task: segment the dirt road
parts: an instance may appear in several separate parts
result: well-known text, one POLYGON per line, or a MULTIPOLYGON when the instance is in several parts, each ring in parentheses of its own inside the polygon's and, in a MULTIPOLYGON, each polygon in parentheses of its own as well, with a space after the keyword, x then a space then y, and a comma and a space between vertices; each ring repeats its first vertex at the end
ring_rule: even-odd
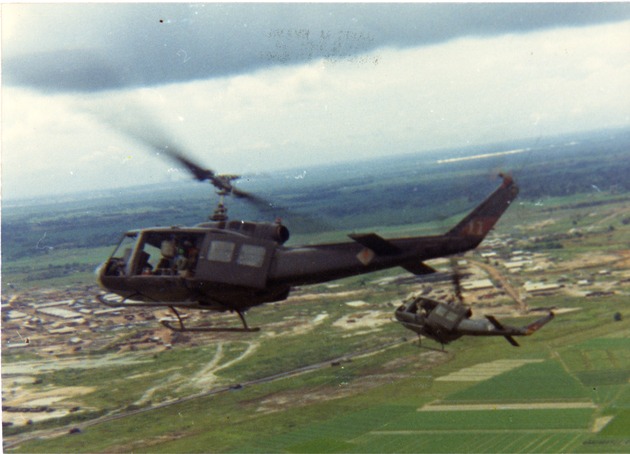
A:
POLYGON ((488 264, 474 260, 470 260, 470 262, 482 269, 486 271, 490 276, 493 281, 500 283, 502 287, 509 296, 515 301, 518 306, 518 309, 523 312, 527 312, 527 306, 520 296, 518 290, 513 287, 506 277, 502 275, 500 271, 496 268, 488 264))

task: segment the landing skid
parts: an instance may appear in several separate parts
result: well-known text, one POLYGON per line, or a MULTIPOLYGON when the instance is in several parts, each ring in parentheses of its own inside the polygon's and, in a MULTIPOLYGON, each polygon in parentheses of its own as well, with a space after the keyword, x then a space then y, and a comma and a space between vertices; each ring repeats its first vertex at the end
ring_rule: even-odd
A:
POLYGON ((418 346, 419 349, 427 350, 444 354, 448 355, 450 354, 449 351, 445 350, 444 346, 442 344, 442 348, 428 347, 430 346, 423 345, 419 343, 418 346))
POLYGON ((168 306, 177 317, 179 321, 179 327, 172 325, 169 321, 165 320, 160 321, 162 325, 171 330, 177 332, 255 332, 260 331, 260 328, 249 328, 243 315, 240 311, 236 311, 243 324, 243 328, 218 328, 201 326, 195 327, 187 327, 185 326, 181 317, 177 310, 172 306, 168 306))
POLYGON ((441 346, 441 349, 436 348, 423 345, 422 340, 422 335, 418 334, 418 346, 419 348, 438 352, 448 354, 448 353, 445 349, 445 344, 440 342, 441 346))
MULTIPOLYGON (((176 332, 255 332, 260 331, 260 328, 250 328, 247 324, 242 312, 237 310, 236 311, 243 325, 243 328, 218 328, 202 326, 194 327, 186 327, 181 316, 174 306, 168 306, 176 316, 179 322, 179 326, 173 325, 168 320, 161 320, 160 323, 169 329, 176 332)), ((99 295, 95 296, 99 302, 110 307, 119 309, 133 306, 130 304, 126 303, 127 299, 132 299, 136 294, 121 299, 116 301, 111 301, 105 298, 108 295, 99 295)), ((154 307, 163 307, 167 304, 147 304, 147 306, 154 307)), ((143 304, 133 305, 134 306, 140 306, 143 304)))

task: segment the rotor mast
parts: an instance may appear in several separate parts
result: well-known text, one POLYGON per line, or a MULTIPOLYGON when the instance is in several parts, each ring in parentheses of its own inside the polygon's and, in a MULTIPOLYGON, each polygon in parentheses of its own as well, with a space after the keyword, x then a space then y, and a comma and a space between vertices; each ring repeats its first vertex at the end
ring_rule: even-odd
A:
POLYGON ((216 192, 219 196, 219 201, 216 208, 211 216, 209 216, 209 220, 219 223, 223 227, 228 219, 227 208, 224 202, 225 198, 229 193, 226 189, 221 189, 216 192))

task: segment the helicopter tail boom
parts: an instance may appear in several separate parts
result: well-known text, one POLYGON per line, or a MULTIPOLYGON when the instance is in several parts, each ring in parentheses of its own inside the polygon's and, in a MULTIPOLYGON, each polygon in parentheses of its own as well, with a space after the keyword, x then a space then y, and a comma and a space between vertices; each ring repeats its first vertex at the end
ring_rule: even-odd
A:
POLYGON ((477 247, 507 209, 518 193, 518 187, 511 177, 504 176, 502 184, 459 223, 445 234, 430 236, 420 236, 386 239, 375 233, 362 233, 349 235, 353 242, 348 242, 296 247, 284 247, 274 252, 274 264, 267 277, 267 285, 287 285, 292 286, 314 284, 399 266, 416 275, 430 274, 436 272, 424 261, 468 251, 477 247))
POLYGON ((504 327, 493 315, 486 315, 486 319, 497 329, 497 334, 505 337, 508 342, 514 346, 520 346, 512 336, 516 335, 521 336, 528 336, 537 331, 554 318, 554 313, 550 312, 549 314, 522 328, 504 327))

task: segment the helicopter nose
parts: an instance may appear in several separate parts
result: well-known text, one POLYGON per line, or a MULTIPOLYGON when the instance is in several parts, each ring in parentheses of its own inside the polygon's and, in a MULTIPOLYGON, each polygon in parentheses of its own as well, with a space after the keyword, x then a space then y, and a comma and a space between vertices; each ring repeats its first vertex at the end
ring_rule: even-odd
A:
POLYGON ((396 310, 394 314, 396 319, 400 322, 405 323, 411 323, 415 322, 415 318, 414 315, 409 313, 402 310, 405 306, 400 306, 402 307, 397 310, 396 310))
POLYGON ((105 262, 103 262, 96 267, 94 271, 98 285, 103 289, 105 289, 101 279, 101 274, 102 270, 105 265, 105 262))

